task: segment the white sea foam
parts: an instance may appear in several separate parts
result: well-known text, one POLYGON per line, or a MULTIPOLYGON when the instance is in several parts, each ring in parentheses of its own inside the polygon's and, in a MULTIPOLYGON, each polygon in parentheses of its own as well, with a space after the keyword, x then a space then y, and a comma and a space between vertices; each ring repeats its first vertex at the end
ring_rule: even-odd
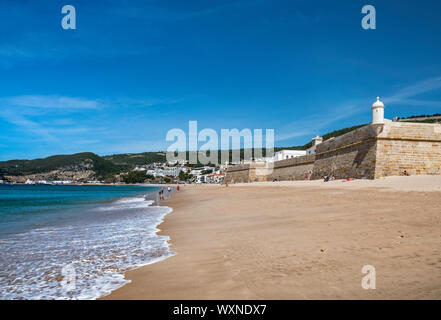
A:
POLYGON ((126 209, 144 208, 148 207, 155 202, 152 200, 147 200, 143 198, 137 197, 139 198, 127 198, 116 201, 113 205, 101 207, 98 209, 101 211, 117 210, 126 209))
POLYGON ((165 215, 173 210, 168 207, 152 206, 153 202, 142 198, 126 198, 95 209, 90 209, 81 214, 81 219, 36 229, 23 233, 11 235, 1 240, 0 247, 0 299, 95 299, 105 295, 129 282, 124 277, 124 272, 141 266, 159 261, 173 255, 168 246, 169 237, 157 235, 157 225, 161 223, 165 215), (65 276, 61 272, 66 265, 70 265, 75 272, 75 288, 68 291, 61 284, 65 276))

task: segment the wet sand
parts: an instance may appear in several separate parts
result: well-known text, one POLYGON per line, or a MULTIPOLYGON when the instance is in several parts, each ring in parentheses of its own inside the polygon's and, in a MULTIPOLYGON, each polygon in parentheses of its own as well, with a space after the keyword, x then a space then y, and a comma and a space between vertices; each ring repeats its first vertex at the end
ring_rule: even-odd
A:
POLYGON ((232 185, 228 187, 215 185, 199 186, 185 186, 166 203, 174 210, 159 227, 162 234, 171 236, 171 250, 178 254, 163 261, 128 272, 125 277, 133 281, 103 299, 441 299, 441 176, 423 176, 418 177, 393 177, 379 180, 335 181, 324 183, 320 181, 305 181, 232 185), (366 290, 361 287, 363 265, 373 265, 376 270, 376 290, 366 290))

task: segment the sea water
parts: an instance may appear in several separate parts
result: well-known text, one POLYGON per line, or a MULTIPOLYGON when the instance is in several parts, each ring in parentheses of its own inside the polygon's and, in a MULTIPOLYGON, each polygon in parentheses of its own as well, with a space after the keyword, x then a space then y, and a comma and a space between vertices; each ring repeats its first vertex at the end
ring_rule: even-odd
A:
POLYGON ((0 185, 0 299, 93 299, 106 295, 128 282, 124 277, 124 272, 131 269, 161 260, 173 254, 168 247, 168 237, 157 235, 157 227, 171 208, 154 205, 157 189, 153 187, 123 186, 90 186, 0 185))

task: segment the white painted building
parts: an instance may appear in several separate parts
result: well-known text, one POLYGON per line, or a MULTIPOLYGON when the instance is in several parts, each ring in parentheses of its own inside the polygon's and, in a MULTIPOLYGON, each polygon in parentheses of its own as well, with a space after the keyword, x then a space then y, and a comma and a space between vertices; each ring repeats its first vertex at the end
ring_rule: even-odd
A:
POLYGON ((323 138, 318 136, 317 136, 312 139, 312 146, 306 150, 306 154, 308 155, 312 154, 316 154, 316 149, 317 145, 323 142, 323 138))
POLYGON ((207 183, 221 183, 223 182, 225 178, 225 174, 215 173, 214 173, 206 176, 205 181, 207 183))
POLYGON ((181 170, 181 168, 177 168, 173 167, 174 168, 165 168, 164 171, 163 171, 166 176, 170 176, 177 177, 179 174, 181 170))
POLYGON ((73 182, 69 180, 64 180, 62 181, 53 181, 52 184, 59 185, 63 185, 70 184, 73 182))
POLYGON ((279 161, 297 157, 300 156, 306 155, 306 151, 304 150, 283 150, 276 152, 273 157, 274 161, 279 161))
POLYGON ((147 170, 146 174, 148 175, 152 175, 155 177, 161 177, 170 176, 177 177, 181 171, 186 171, 182 168, 178 167, 166 167, 164 168, 159 168, 151 169, 147 170))
POLYGON ((198 175, 197 177, 196 175, 196 179, 195 182, 199 184, 201 183, 205 183, 206 181, 207 175, 198 175))
POLYGON ((146 174, 149 175, 153 175, 151 176, 158 177, 158 176, 162 177, 164 176, 162 172, 162 169, 149 169, 151 170, 147 170, 146 174))
POLYGON ((199 176, 203 174, 201 173, 204 171, 209 171, 214 172, 212 171, 216 169, 214 168, 209 166, 206 166, 202 167, 194 168, 190 173, 195 176, 199 176))

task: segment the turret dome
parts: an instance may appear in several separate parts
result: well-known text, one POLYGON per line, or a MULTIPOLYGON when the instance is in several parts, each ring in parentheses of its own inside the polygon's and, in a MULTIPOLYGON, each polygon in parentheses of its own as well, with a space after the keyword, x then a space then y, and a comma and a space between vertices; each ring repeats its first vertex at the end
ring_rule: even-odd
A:
POLYGON ((372 108, 384 108, 384 106, 383 101, 382 103, 379 99, 381 98, 377 97, 377 101, 372 105, 372 108))

